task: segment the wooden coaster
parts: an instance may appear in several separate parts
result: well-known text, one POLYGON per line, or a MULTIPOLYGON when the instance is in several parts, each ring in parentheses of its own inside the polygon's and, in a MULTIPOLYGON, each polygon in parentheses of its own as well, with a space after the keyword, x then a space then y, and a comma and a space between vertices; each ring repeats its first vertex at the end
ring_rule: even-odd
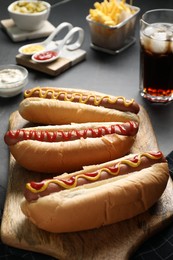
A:
POLYGON ((17 64, 21 65, 27 68, 33 69, 37 71, 39 71, 52 76, 56 76, 73 66, 80 62, 86 58, 86 51, 79 49, 72 51, 67 50, 65 47, 64 48, 60 57, 56 60, 52 62, 46 63, 37 63, 31 60, 31 57, 20 54, 19 53, 16 57, 16 60, 17 64))
POLYGON ((49 36, 54 30, 55 28, 49 21, 45 21, 43 27, 38 30, 30 32, 28 31, 23 31, 21 30, 17 27, 12 19, 7 19, 5 20, 1 20, 0 22, 3 29, 5 29, 5 30, 9 36, 14 42, 18 42, 27 40, 40 38, 49 36))

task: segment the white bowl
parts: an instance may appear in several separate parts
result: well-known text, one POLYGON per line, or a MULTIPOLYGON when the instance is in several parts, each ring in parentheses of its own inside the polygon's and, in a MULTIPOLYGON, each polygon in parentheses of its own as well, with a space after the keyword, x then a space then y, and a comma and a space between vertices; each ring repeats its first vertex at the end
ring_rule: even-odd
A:
MULTIPOLYGON (((50 12, 50 5, 48 2, 40 1, 39 2, 43 3, 46 7, 46 10, 40 12, 30 13, 24 13, 14 10, 14 6, 20 2, 22 1, 16 1, 14 2, 8 6, 8 10, 10 17, 11 17, 18 28, 25 31, 34 31, 40 29, 45 21, 48 19, 50 12)), ((38 1, 33 1, 33 2, 37 2, 38 1)), ((27 0, 24 2, 28 2, 27 0)), ((33 3, 30 1, 29 1, 29 2, 33 3)))
POLYGON ((28 72, 24 67, 16 65, 10 64, 8 65, 4 65, 0 66, 0 96, 3 97, 12 97, 17 95, 22 92, 28 81, 28 72))

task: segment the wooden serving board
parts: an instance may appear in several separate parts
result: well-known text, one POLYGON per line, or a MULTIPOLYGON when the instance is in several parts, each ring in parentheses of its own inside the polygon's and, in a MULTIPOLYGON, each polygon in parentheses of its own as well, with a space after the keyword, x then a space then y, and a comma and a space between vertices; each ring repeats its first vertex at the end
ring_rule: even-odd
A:
POLYGON ((65 46, 64 49, 62 51, 61 55, 57 60, 47 63, 37 63, 31 59, 31 57, 24 55, 20 54, 16 55, 16 60, 17 64, 21 65, 27 68, 42 72, 51 76, 56 76, 60 74, 68 69, 82 61, 86 58, 86 51, 81 49, 79 49, 72 51, 67 50, 65 46))
MULTIPOLYGON (((1 228, 1 238, 4 243, 10 246, 50 255, 60 260, 65 259, 70 259, 72 260, 81 259, 85 260, 92 259, 96 260, 107 259, 125 260, 129 258, 133 251, 146 239, 163 228, 172 221, 173 213, 173 188, 171 178, 169 181, 164 193, 157 203, 152 208, 146 212, 129 220, 124 221, 108 226, 97 229, 87 231, 62 234, 54 234, 43 231, 37 228, 25 218, 20 209, 20 203, 23 196, 23 190, 25 183, 31 180, 41 180, 41 174, 36 175, 31 172, 25 170, 18 165, 12 156, 10 157, 9 178, 8 187, 4 211, 1 228)), ((145 110, 141 107, 140 114, 139 112, 141 122, 137 138, 131 152, 137 152, 151 150, 157 150, 158 148, 157 142, 148 116, 145 110)), ((27 125, 27 121, 23 120, 16 111, 11 118, 10 123, 10 128, 13 129, 23 127, 27 125)))

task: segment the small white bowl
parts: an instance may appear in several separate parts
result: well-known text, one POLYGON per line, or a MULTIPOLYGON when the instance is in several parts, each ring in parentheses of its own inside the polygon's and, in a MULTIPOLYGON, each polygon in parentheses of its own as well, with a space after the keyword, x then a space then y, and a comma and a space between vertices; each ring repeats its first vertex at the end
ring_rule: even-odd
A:
POLYGON ((28 81, 28 72, 24 67, 16 65, 10 64, 8 65, 4 65, 0 66, 0 96, 3 97, 12 97, 17 95, 22 92, 28 81))
MULTIPOLYGON (((43 3, 46 7, 46 10, 40 12, 30 13, 23 13, 18 11, 14 11, 14 6, 18 3, 23 1, 16 1, 14 2, 8 6, 8 8, 9 16, 11 17, 18 28, 25 31, 35 31, 40 29, 45 21, 48 19, 50 12, 51 5, 48 2, 40 1, 39 2, 43 3)), ((33 1, 33 2, 37 2, 38 1, 33 1)), ((24 2, 28 2, 27 0, 24 2)))
POLYGON ((20 54, 27 56, 32 56, 32 55, 41 51, 43 51, 47 48, 43 46, 45 45, 43 45, 39 43, 30 43, 32 44, 27 44, 19 48, 19 50, 18 50, 20 54))

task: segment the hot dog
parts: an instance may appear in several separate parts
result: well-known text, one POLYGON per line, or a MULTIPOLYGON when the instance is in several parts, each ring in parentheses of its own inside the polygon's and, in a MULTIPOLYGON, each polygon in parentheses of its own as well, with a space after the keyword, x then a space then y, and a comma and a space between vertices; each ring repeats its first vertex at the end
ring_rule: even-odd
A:
POLYGON ((20 129, 16 130, 11 130, 6 133, 4 137, 5 142, 9 145, 11 153, 20 165, 29 170, 38 172, 55 173, 59 172, 60 173, 67 171, 67 172, 79 170, 85 165, 89 165, 97 163, 101 163, 110 160, 123 156, 128 153, 135 140, 136 135, 138 131, 138 123, 133 121, 123 123, 114 123, 110 122, 102 123, 94 123, 76 124, 56 126, 46 126, 20 129))
POLYGON ((140 108, 138 104, 132 99, 128 100, 121 96, 117 97, 96 92, 84 90, 49 88, 42 88, 39 87, 28 90, 26 90, 24 94, 25 99, 20 103, 19 108, 19 112, 22 117, 27 120, 35 123, 44 124, 68 124, 72 122, 76 123, 95 122, 114 122, 139 121, 138 113, 140 108))
POLYGON ((96 228, 118 222, 135 216, 145 211, 153 205, 161 196, 166 186, 169 176, 168 166, 165 158, 161 152, 150 151, 137 154, 133 154, 108 162, 98 165, 89 166, 80 171, 69 174, 65 174, 46 180, 39 182, 31 182, 26 184, 25 197, 21 204, 21 208, 23 212, 34 224, 40 228, 50 232, 71 232, 96 228))
POLYGON ((73 89, 67 89, 51 87, 36 87, 31 89, 27 89, 24 93, 24 98, 37 97, 41 98, 54 99, 64 101, 76 102, 96 106, 102 106, 106 108, 115 109, 117 109, 123 111, 127 111, 138 114, 139 110, 139 106, 134 99, 128 100, 121 96, 115 97, 116 96, 107 95, 100 93, 92 92, 87 90, 73 89))

